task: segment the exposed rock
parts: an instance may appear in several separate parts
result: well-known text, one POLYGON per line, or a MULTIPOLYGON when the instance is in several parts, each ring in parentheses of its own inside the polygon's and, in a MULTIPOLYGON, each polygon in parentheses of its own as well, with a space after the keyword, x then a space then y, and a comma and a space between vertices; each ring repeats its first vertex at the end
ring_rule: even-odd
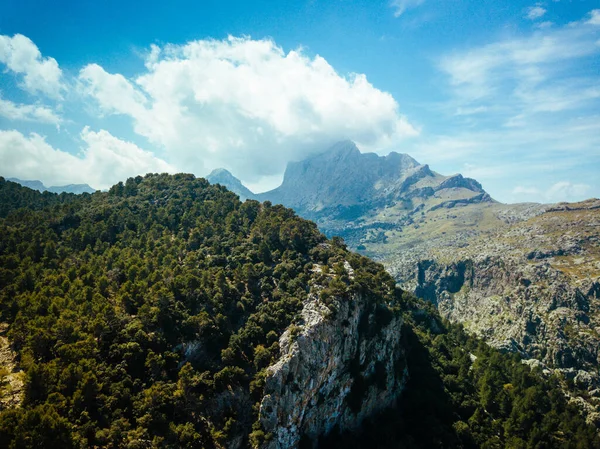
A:
POLYGON ((493 201, 477 181, 464 177, 460 174, 447 177, 434 172, 426 165, 422 165, 408 155, 394 152, 382 157, 374 153, 361 153, 353 142, 345 141, 336 144, 326 151, 302 161, 288 164, 282 185, 274 190, 257 195, 258 199, 279 203, 293 208, 300 214, 316 221, 325 232, 337 230, 347 220, 377 215, 384 207, 399 204, 408 212, 414 209, 417 198, 431 200, 433 205, 446 201, 448 207, 476 202, 489 202, 493 201), (342 220, 341 224, 335 221, 342 220))
POLYGON ((17 407, 21 404, 24 382, 24 373, 18 367, 16 361, 16 355, 12 349, 6 336, 7 326, 5 323, 0 323, 0 411, 6 408, 17 407))
POLYGON ((225 187, 239 196, 241 201, 245 201, 247 199, 254 199, 255 195, 247 188, 242 184, 240 180, 231 174, 228 170, 221 168, 212 171, 206 178, 211 184, 219 184, 225 187))
MULTIPOLYGON (((589 201, 568 207, 552 208, 546 207, 545 212, 532 214, 529 219, 516 223, 511 220, 495 231, 483 232, 465 240, 466 245, 422 245, 414 249, 411 257, 395 258, 383 261, 399 282, 418 295, 435 303, 442 315, 453 321, 463 323, 467 329, 479 335, 498 348, 523 354, 529 364, 551 369, 574 381, 578 388, 590 390, 600 386, 596 368, 600 360, 600 271, 597 263, 600 258, 599 229, 595 224, 600 216, 597 207, 600 201, 589 201)), ((445 236, 449 241, 457 236, 445 236)))
POLYGON ((264 430, 274 437, 263 446, 270 449, 297 448, 301 440, 315 442, 319 435, 328 434, 336 425, 341 430, 354 429, 366 418, 387 407, 393 406, 402 389, 407 375, 400 339, 402 320, 394 315, 387 323, 377 322, 373 304, 356 294, 348 300, 336 299, 332 305, 327 306, 312 294, 306 302, 301 314, 303 322, 299 326, 288 329, 280 338, 281 358, 269 368, 264 394, 260 409, 260 420, 264 430))

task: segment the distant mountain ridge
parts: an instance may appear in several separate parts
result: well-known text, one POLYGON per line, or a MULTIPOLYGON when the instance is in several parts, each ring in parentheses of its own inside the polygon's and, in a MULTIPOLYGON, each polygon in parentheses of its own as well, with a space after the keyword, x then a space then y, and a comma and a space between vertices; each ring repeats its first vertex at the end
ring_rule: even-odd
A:
POLYGON ((229 171, 223 168, 219 168, 212 171, 206 178, 211 184, 219 184, 225 186, 231 191, 237 194, 240 198, 243 202, 247 199, 255 199, 256 195, 243 185, 241 181, 230 173, 229 171))
POLYGON ((413 198, 431 199, 439 192, 449 189, 461 189, 450 196, 452 200, 474 200, 482 202, 492 202, 491 198, 477 181, 458 175, 444 176, 432 171, 428 165, 419 163, 409 155, 392 152, 386 156, 380 156, 374 153, 361 153, 353 141, 344 141, 336 144, 325 152, 302 161, 288 164, 282 185, 274 190, 257 195, 259 199, 280 203, 293 208, 302 214, 312 215, 332 209, 329 214, 336 215, 336 210, 366 205, 370 209, 377 208, 413 198))
POLYGON ((348 223, 370 216, 375 216, 382 210, 389 207, 400 207, 407 215, 417 210, 434 210, 441 207, 451 207, 477 203, 491 203, 495 202, 477 181, 458 174, 447 176, 432 171, 427 164, 421 164, 407 154, 392 152, 386 156, 380 156, 374 153, 361 153, 353 141, 342 141, 332 146, 326 151, 298 162, 290 162, 287 166, 282 184, 273 190, 255 195, 242 184, 240 180, 224 169, 215 170, 207 179, 225 186, 242 197, 280 204, 293 208, 302 216, 316 221, 324 232, 331 234, 348 227, 348 223))
POLYGON ((46 187, 41 181, 37 180, 21 180, 17 178, 7 178, 7 180, 17 183, 21 185, 41 192, 48 191, 54 193, 64 193, 62 192, 78 194, 85 193, 93 193, 97 190, 86 184, 70 184, 62 186, 54 186, 46 187))

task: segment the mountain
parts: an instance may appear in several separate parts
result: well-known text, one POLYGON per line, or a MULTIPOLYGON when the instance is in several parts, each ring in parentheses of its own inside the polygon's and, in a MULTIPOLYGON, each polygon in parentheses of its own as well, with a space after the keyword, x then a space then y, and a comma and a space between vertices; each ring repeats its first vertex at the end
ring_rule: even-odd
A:
POLYGON ((283 204, 294 209, 303 216, 313 219, 326 231, 345 226, 345 222, 354 220, 365 215, 376 215, 378 210, 395 205, 401 205, 410 212, 416 207, 438 208, 459 204, 494 202, 477 181, 459 175, 444 176, 430 170, 429 166, 420 164, 409 155, 393 152, 383 157, 370 153, 361 153, 353 142, 343 140, 326 151, 302 161, 288 164, 282 185, 274 190, 257 195, 258 199, 283 204))
MULTIPOLYGON (((600 361, 600 309, 597 304, 600 293, 600 208, 595 200, 576 204, 545 205, 529 203, 508 205, 493 201, 478 182, 460 175, 442 176, 409 156, 395 153, 382 157, 372 154, 362 154, 352 142, 340 142, 325 152, 302 161, 288 164, 282 186, 256 197, 293 208, 302 216, 316 221, 324 234, 341 236, 350 247, 381 262, 402 287, 434 303, 442 316, 465 327, 498 348, 518 353, 532 363, 573 382, 584 391, 599 393, 600 379, 597 372, 600 361)), ((600 400, 591 400, 585 406, 591 419, 600 419, 600 400)))
POLYGON ((76 194, 87 193, 94 193, 96 190, 91 187, 87 184, 71 184, 63 186, 56 186, 46 187, 41 181, 37 180, 21 180, 17 178, 8 178, 8 180, 22 185, 29 188, 42 192, 47 191, 54 193, 72 193, 76 194))
POLYGON ((36 192, 0 178, 0 202, 8 201, 6 216, 0 218, 0 318, 0 447, 49 448, 183 447, 272 449, 310 447, 392 448, 539 447, 600 447, 598 433, 564 397, 557 379, 543 379, 540 371, 490 347, 446 321, 430 305, 401 290, 379 264, 347 250, 340 239, 328 240, 315 226, 284 207, 239 200, 235 194, 188 174, 135 177, 95 195, 54 195, 36 192), (13 208, 12 198, 18 198, 18 211, 13 208))
POLYGON ((211 184, 219 184, 224 186, 239 196, 241 201, 245 201, 247 199, 254 199, 255 195, 247 188, 242 183, 239 179, 234 176, 227 170, 222 168, 219 168, 212 171, 206 178, 211 184))

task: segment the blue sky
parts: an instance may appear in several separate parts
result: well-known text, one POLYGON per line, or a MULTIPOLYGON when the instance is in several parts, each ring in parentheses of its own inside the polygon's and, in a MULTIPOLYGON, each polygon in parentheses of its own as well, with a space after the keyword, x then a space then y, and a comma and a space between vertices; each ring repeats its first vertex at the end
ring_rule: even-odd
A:
POLYGON ((443 174, 459 172, 478 179, 494 198, 506 202, 579 200, 600 195, 600 5, 597 0, 530 2, 436 0, 261 2, 176 1, 168 2, 4 0, 0 5, 0 175, 42 180, 46 185, 85 182, 100 189, 138 173, 186 171, 202 177, 215 167, 226 167, 257 192, 279 183, 286 163, 325 149, 334 141, 350 138, 364 151, 405 152, 443 174))

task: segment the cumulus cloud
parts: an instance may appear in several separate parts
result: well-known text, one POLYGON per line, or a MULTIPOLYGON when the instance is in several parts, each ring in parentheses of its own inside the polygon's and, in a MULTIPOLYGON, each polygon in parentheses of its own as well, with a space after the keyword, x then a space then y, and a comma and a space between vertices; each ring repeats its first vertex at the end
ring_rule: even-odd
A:
POLYGON ((57 125, 58 126, 63 120, 55 114, 53 110, 41 105, 29 105, 17 104, 11 101, 0 98, 0 116, 10 120, 34 122, 57 125))
POLYGON ((123 141, 103 130, 95 132, 86 127, 82 131, 80 136, 85 145, 79 156, 54 148, 46 142, 43 137, 35 133, 26 136, 16 130, 0 131, 0 164, 3 168, 3 176, 40 180, 47 185, 62 185, 72 183, 86 183, 97 189, 103 189, 129 177, 150 172, 177 172, 174 167, 150 153, 141 149, 132 143, 123 141))
POLYGON ((99 65, 88 65, 81 70, 79 77, 82 91, 93 97, 103 114, 122 114, 132 118, 135 132, 147 138, 151 143, 163 148, 171 161, 196 173, 204 173, 213 168, 224 166, 251 183, 280 174, 289 160, 300 159, 316 151, 323 151, 330 143, 347 138, 354 140, 364 149, 385 149, 406 137, 415 136, 418 132, 399 111, 399 105, 390 94, 376 89, 363 74, 340 75, 322 56, 309 57, 301 50, 285 52, 270 39, 230 38, 223 40, 201 40, 182 45, 153 46, 146 60, 146 71, 133 79, 107 72, 99 65))
POLYGON ((536 20, 542 17, 547 13, 546 9, 542 7, 538 4, 538 5, 531 7, 527 9, 526 17, 530 20, 536 20))
POLYGON ((567 181, 559 181, 546 188, 540 188, 532 186, 517 186, 513 189, 512 193, 516 196, 517 200, 532 201, 537 201, 541 200, 546 203, 567 202, 581 201, 587 199, 592 186, 581 183, 574 183, 567 181))
POLYGON ((593 25, 595 25, 600 26, 600 9, 595 9, 595 10, 590 11, 589 18, 586 23, 593 25))
POLYGON ((517 186, 513 189, 512 193, 518 195, 539 195, 540 193, 539 189, 535 187, 521 186, 517 186))
POLYGON ((577 201, 586 199, 586 196, 591 188, 589 185, 580 183, 573 183, 566 181, 561 181, 552 185, 544 194, 548 201, 556 202, 569 201, 577 201))
POLYGON ((399 17, 403 14, 409 9, 416 7, 422 4, 426 0, 392 0, 390 5, 394 10, 394 16, 399 17))
POLYGON ((21 87, 28 92, 34 94, 40 93, 56 99, 61 98, 61 92, 64 88, 62 81, 62 72, 56 60, 50 57, 43 57, 37 46, 27 37, 20 34, 16 34, 12 38, 5 35, 0 35, 0 63, 5 64, 7 69, 17 74, 22 75, 21 87))

